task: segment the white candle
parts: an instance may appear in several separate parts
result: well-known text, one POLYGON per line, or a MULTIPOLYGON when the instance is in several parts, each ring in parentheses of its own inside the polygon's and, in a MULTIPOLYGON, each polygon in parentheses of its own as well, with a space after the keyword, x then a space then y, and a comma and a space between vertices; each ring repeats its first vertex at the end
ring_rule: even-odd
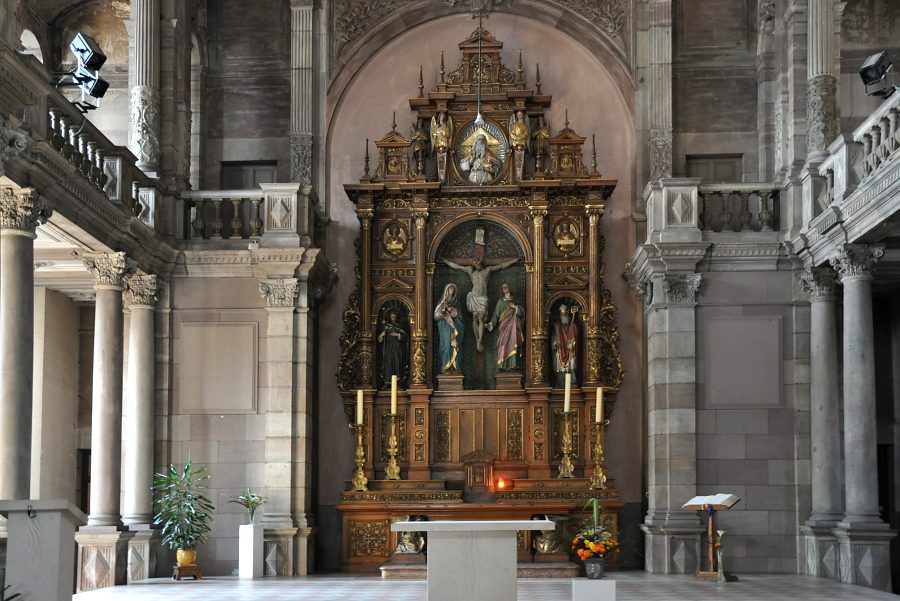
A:
POLYGON ((391 375, 391 414, 396 416, 397 412, 397 403, 398 381, 398 375, 391 375))
POLYGON ((571 374, 566 372, 565 381, 564 408, 565 413, 566 412, 570 411, 571 391, 571 374))
POLYGON ((596 390, 595 421, 599 423, 603 420, 603 388, 599 385, 596 390))
POLYGON ((359 389, 357 392, 356 420, 357 425, 362 425, 364 420, 363 416, 364 412, 364 397, 363 390, 359 389))

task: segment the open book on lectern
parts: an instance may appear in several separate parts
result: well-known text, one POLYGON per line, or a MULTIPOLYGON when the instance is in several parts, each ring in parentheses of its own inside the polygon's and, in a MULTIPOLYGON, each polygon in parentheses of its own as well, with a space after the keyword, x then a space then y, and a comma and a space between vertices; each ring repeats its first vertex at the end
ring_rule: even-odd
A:
POLYGON ((718 493, 714 495, 702 495, 694 497, 684 504, 682 508, 686 510, 705 510, 711 505, 714 510, 728 509, 740 501, 740 498, 732 494, 722 493, 718 493))

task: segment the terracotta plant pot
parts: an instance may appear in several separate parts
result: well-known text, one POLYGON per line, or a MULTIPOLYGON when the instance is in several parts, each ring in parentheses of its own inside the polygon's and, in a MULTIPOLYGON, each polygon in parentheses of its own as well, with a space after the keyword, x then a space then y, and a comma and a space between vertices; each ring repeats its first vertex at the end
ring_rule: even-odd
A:
POLYGON ((195 565, 196 563, 196 549, 178 549, 176 552, 176 558, 178 566, 195 565))
POLYGON ((591 557, 583 561, 584 562, 587 578, 592 579, 601 579, 604 577, 605 567, 605 557, 591 557))

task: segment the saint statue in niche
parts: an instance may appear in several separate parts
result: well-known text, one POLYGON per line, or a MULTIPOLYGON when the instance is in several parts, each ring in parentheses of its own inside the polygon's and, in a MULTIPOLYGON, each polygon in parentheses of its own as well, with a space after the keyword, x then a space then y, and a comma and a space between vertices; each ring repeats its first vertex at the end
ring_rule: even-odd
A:
POLYGON ((406 233, 399 223, 393 222, 386 227, 383 234, 383 248, 386 254, 394 257, 398 257, 406 253, 408 241, 406 233))
POLYGON ((577 231, 573 223, 567 219, 559 221, 554 229, 554 244, 560 252, 566 253, 570 253, 574 251, 577 245, 578 239, 577 231))
POLYGON ((546 166, 544 163, 544 159, 549 152, 549 140, 551 136, 550 130, 543 115, 538 116, 537 126, 532 134, 534 151, 536 158, 536 163, 535 172, 541 172, 546 171, 546 166))
POLYGON ((484 326, 484 320, 488 304, 487 289, 491 273, 508 267, 518 262, 518 257, 495 265, 486 266, 482 257, 477 257, 471 266, 461 265, 445 259, 442 261, 450 267, 468 274, 472 283, 472 289, 467 295, 466 301, 468 310, 473 315, 473 327, 476 343, 477 352, 483 352, 483 345, 482 341, 484 326))
POLYGON ((460 353, 463 337, 463 324, 457 307, 458 293, 456 284, 448 283, 445 287, 441 299, 435 309, 434 316, 437 326, 439 335, 440 369, 440 374, 460 374, 460 353))
POLYGON ((510 143, 516 150, 521 151, 525 149, 529 144, 530 140, 530 130, 528 121, 523 110, 517 110, 510 117, 508 125, 510 139, 510 143))
POLYGON ((389 308, 386 314, 387 319, 382 322, 382 330, 378 336, 378 340, 382 345, 382 360, 384 383, 384 388, 390 387, 392 375, 397 375, 399 380, 403 378, 405 365, 404 358, 404 343, 407 339, 408 335, 401 326, 397 309, 389 308))
POLYGON ((500 163, 489 146, 487 138, 484 133, 478 133, 472 146, 467 156, 461 161, 460 166, 462 170, 469 171, 468 182, 479 185, 492 182, 496 177, 500 163))
POLYGON ((578 307, 569 307, 562 303, 558 310, 558 319, 554 322, 551 339, 551 348, 553 355, 553 361, 555 377, 554 387, 563 387, 565 383, 565 376, 568 372, 572 377, 572 385, 577 387, 576 375, 578 343, 578 329, 574 319, 578 311, 578 307))
POLYGON ((524 320, 525 314, 524 307, 514 302, 509 284, 505 282, 501 286, 502 296, 497 302, 491 320, 487 325, 489 332, 498 327, 497 354, 496 363, 498 371, 514 371, 519 369, 520 352, 524 341, 524 320))

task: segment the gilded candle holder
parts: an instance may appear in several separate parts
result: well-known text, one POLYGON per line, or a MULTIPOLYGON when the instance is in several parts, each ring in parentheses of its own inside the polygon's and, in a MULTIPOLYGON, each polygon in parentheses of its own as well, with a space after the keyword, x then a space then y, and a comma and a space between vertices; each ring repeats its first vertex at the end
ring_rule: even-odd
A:
POLYGON ((388 455, 388 462, 385 468, 385 476, 386 480, 401 480, 400 475, 400 468, 397 459, 399 448, 396 432, 397 420, 398 414, 389 414, 390 426, 390 432, 387 449, 388 455))
POLYGON ((592 422, 591 431, 595 438, 593 449, 593 453, 595 465, 593 473, 590 478, 590 484, 589 488, 593 490, 602 490, 606 489, 607 476, 605 470, 605 457, 603 441, 605 428, 609 422, 607 419, 600 422, 592 422))
POLYGON ((563 421, 561 439, 561 446, 562 458, 559 465, 559 469, 558 478, 562 479, 567 478, 574 478, 574 467, 572 462, 573 442, 571 431, 571 419, 575 412, 573 411, 562 411, 563 421))
POLYGON ((356 437, 355 460, 355 467, 351 481, 352 491, 363 492, 368 491, 367 483, 368 483, 364 468, 366 458, 365 455, 364 439, 366 428, 364 424, 360 424, 354 423, 349 426, 355 431, 356 437))

